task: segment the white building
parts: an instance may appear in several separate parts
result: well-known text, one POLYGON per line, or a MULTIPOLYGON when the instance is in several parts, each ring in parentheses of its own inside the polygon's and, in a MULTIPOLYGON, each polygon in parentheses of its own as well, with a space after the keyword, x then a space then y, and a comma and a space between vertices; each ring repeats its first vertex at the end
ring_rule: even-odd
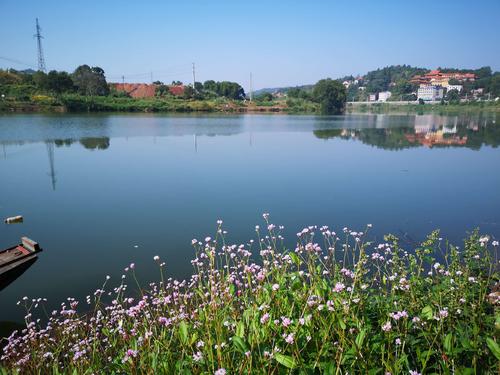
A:
POLYGON ((391 97, 391 93, 390 91, 386 91, 384 92, 379 92, 378 95, 378 101, 381 102, 385 102, 391 97))
POLYGON ((462 85, 449 85, 448 84, 447 89, 448 92, 452 90, 458 90, 456 91, 461 92, 463 87, 462 85))
POLYGON ((421 100, 428 101, 434 101, 441 100, 443 97, 443 88, 439 86, 427 85, 422 85, 418 88, 417 95, 418 100, 423 99, 421 100))

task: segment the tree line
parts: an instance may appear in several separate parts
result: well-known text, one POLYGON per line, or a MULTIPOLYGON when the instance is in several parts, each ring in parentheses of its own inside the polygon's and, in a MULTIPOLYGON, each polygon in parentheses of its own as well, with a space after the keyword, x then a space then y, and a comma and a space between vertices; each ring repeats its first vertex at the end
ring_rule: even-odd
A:
MULTIPOLYGON (((64 94, 75 94, 92 97, 103 96, 122 97, 128 94, 116 90, 106 80, 104 69, 97 66, 81 65, 71 73, 53 70, 47 73, 40 71, 30 71, 0 70, 0 92, 19 100, 30 100, 34 95, 47 94, 60 98, 64 94)), ((207 100, 217 98, 225 98, 233 100, 246 100, 246 94, 242 86, 235 82, 208 80, 202 83, 197 81, 194 85, 184 85, 179 81, 173 81, 171 85, 167 85, 160 81, 153 82, 156 86, 155 95, 160 98, 172 96, 171 86, 183 86, 182 97, 188 99, 207 100)), ((306 100, 317 104, 323 114, 335 114, 343 112, 347 96, 345 87, 338 81, 329 78, 318 81, 310 92, 290 89, 290 97, 306 100)), ((264 94, 258 100, 271 102, 274 98, 269 94, 264 94)))
MULTIPOLYGON (((126 96, 126 93, 117 92, 107 83, 104 70, 97 66, 81 65, 71 73, 53 70, 47 73, 33 70, 19 71, 13 69, 5 70, 0 70, 0 86, 2 93, 21 99, 27 99, 33 95, 43 93, 58 95, 68 93, 73 93, 88 96, 126 96)), ((203 83, 197 81, 194 88, 188 85, 184 86, 184 98, 202 99, 220 97, 236 100, 244 100, 246 95, 244 90, 237 82, 208 80, 203 83)), ((183 85, 181 81, 172 81, 171 86, 156 80, 156 95, 160 97, 169 95, 169 87, 183 85)))

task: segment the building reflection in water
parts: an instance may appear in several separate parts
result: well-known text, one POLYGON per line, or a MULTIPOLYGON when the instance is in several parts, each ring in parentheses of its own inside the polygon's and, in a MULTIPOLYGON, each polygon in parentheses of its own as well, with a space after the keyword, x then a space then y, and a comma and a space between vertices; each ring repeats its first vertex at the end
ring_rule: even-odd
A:
POLYGON ((369 119, 369 127, 358 128, 348 127, 337 129, 318 129, 314 131, 316 137, 324 139, 334 138, 349 139, 355 139, 367 144, 381 148, 395 150, 423 146, 431 148, 451 146, 478 149, 484 145, 495 147, 500 146, 500 127, 496 126, 494 116, 443 116, 434 114, 406 116, 398 122, 398 116, 378 115, 370 114, 369 119), (401 126, 398 124, 406 124, 401 126))

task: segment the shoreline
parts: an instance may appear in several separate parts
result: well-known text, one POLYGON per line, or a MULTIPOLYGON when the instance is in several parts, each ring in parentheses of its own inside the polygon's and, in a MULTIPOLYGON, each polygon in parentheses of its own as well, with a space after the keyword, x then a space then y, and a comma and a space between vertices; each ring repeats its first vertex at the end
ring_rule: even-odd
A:
MULTIPOLYGON (((0 101, 0 113, 70 113, 74 114, 81 113, 215 113, 222 114, 226 113, 233 114, 239 113, 246 114, 285 114, 298 115, 302 114, 317 115, 321 114, 316 105, 312 102, 300 107, 289 106, 287 102, 281 101, 266 103, 247 103, 235 101, 184 100, 180 99, 169 100, 159 99, 149 99, 145 100, 125 98, 87 97, 56 98, 44 101, 16 101, 6 100, 0 101)), ((357 103, 346 103, 344 114, 381 113, 417 114, 422 113, 452 113, 483 112, 496 113, 500 112, 500 102, 474 102, 455 104, 428 103, 423 105, 415 103, 393 104, 389 102, 368 104, 363 102, 357 103)))

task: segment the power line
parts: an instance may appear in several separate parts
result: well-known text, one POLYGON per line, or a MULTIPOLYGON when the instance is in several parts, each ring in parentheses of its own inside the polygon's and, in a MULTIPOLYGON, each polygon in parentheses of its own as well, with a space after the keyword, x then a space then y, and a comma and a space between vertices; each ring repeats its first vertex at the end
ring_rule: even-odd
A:
POLYGON ((14 59, 2 56, 0 56, 0 60, 4 60, 9 62, 34 68, 36 69, 36 66, 32 64, 24 62, 14 59))

